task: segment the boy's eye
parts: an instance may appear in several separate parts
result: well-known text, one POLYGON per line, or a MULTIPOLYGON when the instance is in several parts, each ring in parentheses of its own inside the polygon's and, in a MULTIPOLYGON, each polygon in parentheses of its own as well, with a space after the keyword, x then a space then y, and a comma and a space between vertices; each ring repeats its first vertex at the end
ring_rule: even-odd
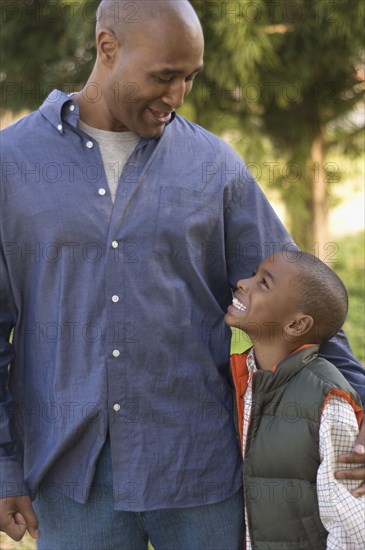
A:
POLYGON ((261 283, 265 288, 269 288, 269 286, 265 278, 264 278, 260 281, 260 285, 261 283))

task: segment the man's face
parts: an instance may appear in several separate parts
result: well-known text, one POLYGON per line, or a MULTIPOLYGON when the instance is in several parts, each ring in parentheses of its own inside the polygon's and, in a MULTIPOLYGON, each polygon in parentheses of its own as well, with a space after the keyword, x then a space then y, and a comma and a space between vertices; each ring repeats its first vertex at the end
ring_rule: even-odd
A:
POLYGON ((191 91, 194 78, 203 66, 203 38, 201 32, 181 28, 175 24, 168 25, 155 20, 147 27, 143 33, 139 30, 119 48, 116 59, 103 92, 105 96, 110 129, 130 130, 145 138, 159 137, 163 132, 166 125, 171 119, 171 113, 181 106, 186 95, 191 91))
POLYGON ((293 321, 295 315, 298 311, 298 271, 295 263, 288 261, 283 253, 278 253, 264 260, 259 266, 256 272, 251 278, 239 280, 232 304, 228 308, 224 321, 230 326, 237 327, 245 331, 255 340, 259 338, 271 339, 277 334, 283 335, 283 327, 293 321))

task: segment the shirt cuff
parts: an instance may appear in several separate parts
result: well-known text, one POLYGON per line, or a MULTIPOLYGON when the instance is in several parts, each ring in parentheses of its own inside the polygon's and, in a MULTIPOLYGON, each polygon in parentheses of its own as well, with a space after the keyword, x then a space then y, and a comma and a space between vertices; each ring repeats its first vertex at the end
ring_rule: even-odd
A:
POLYGON ((23 478, 23 472, 21 467, 17 461, 7 459, 0 462, 0 498, 4 498, 12 496, 28 495, 29 491, 27 488, 23 478))

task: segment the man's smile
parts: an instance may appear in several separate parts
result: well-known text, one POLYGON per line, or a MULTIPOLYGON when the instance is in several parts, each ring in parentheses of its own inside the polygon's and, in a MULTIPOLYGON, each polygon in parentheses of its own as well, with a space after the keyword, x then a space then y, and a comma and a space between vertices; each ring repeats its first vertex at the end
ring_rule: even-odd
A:
POLYGON ((170 110, 169 112, 163 111, 157 111, 149 107, 147 109, 151 114, 155 120, 161 123, 167 124, 171 119, 172 113, 170 110))

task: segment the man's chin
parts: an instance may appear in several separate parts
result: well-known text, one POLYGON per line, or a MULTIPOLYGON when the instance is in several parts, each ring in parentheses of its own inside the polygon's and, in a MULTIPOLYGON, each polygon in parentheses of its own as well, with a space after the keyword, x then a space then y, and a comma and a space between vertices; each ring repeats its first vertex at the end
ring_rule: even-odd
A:
POLYGON ((162 135, 165 129, 166 125, 164 124, 155 128, 144 128, 142 129, 138 132, 141 137, 149 139, 158 138, 162 135))

